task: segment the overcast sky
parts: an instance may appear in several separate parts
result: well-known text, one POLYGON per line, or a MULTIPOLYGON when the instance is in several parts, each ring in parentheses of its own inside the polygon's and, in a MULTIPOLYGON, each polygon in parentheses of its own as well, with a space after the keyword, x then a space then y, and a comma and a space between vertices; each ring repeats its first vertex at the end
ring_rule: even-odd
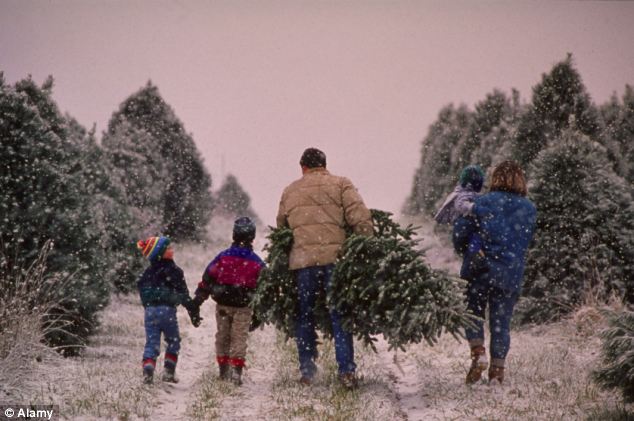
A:
POLYGON ((49 74, 55 77, 54 97, 60 107, 89 128, 95 123, 100 134, 120 102, 151 80, 194 138, 218 189, 224 174, 233 173, 251 196, 254 208, 267 224, 273 224, 282 188, 301 175, 298 162, 304 148, 317 146, 327 154, 330 172, 348 177, 357 185, 368 206, 398 212, 411 188, 412 178, 420 159, 421 141, 441 107, 449 103, 473 105, 496 87, 508 93, 514 86, 528 102, 533 85, 570 51, 594 102, 603 103, 615 91, 622 95, 626 83, 634 84, 634 2, 618 2, 340 1, 91 1, 54 1, 0 0, 0 70, 10 84, 30 74, 40 84, 49 74))

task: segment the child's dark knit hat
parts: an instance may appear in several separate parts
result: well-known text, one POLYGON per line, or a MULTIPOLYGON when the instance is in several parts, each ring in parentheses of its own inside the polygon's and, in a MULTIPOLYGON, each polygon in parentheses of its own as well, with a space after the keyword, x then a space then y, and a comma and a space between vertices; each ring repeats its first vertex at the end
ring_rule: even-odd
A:
POLYGON ((325 153, 318 149, 314 148, 307 148, 303 153, 300 160, 300 165, 309 168, 326 167, 326 157, 325 153))
POLYGON ((139 240, 137 243, 137 247, 141 252, 144 257, 151 261, 157 261, 161 259, 165 251, 168 247, 170 243, 170 239, 162 236, 158 237, 154 236, 156 237, 151 237, 145 240, 139 240))
POLYGON ((480 166, 476 165, 470 165, 465 167, 462 171, 460 175, 459 182, 462 187, 470 186, 475 192, 480 191, 483 185, 484 181, 484 173, 480 166))
POLYGON ((253 221, 247 216, 237 218, 234 222, 233 231, 233 241, 237 243, 251 243, 255 238, 256 231, 256 227, 253 221))

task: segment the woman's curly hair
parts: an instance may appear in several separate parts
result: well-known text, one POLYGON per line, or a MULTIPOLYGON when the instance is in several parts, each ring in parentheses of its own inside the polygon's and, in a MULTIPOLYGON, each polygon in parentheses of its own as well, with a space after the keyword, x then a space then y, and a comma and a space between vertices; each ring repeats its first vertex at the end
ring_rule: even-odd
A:
POLYGON ((504 191, 518 194, 525 197, 527 193, 527 186, 524 172, 518 163, 514 161, 504 161, 495 167, 492 176, 490 191, 504 191))

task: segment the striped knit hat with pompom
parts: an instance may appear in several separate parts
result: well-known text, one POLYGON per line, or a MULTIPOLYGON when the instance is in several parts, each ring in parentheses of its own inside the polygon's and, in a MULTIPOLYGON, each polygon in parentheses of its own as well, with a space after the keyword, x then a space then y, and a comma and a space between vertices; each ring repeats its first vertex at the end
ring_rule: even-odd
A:
POLYGON ((157 261, 161 259, 165 251, 170 243, 170 239, 166 237, 151 237, 145 240, 139 240, 137 243, 137 247, 141 252, 143 256, 147 258, 151 261, 157 261))

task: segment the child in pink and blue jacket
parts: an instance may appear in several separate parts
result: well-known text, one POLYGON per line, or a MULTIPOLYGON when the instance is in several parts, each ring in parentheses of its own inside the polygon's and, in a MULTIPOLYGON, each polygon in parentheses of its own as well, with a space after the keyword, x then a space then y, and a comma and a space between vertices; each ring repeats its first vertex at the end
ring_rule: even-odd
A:
POLYGON ((255 225, 249 217, 241 217, 235 220, 233 230, 233 243, 231 247, 221 252, 212 260, 203 273, 202 279, 195 292, 194 301, 198 307, 210 296, 216 303, 216 317, 217 329, 215 345, 221 379, 231 380, 236 384, 241 384, 242 370, 244 366, 247 348, 247 339, 252 318, 252 310, 248 305, 255 290, 259 274, 265 263, 253 250, 252 243, 255 237, 256 229, 255 225))

